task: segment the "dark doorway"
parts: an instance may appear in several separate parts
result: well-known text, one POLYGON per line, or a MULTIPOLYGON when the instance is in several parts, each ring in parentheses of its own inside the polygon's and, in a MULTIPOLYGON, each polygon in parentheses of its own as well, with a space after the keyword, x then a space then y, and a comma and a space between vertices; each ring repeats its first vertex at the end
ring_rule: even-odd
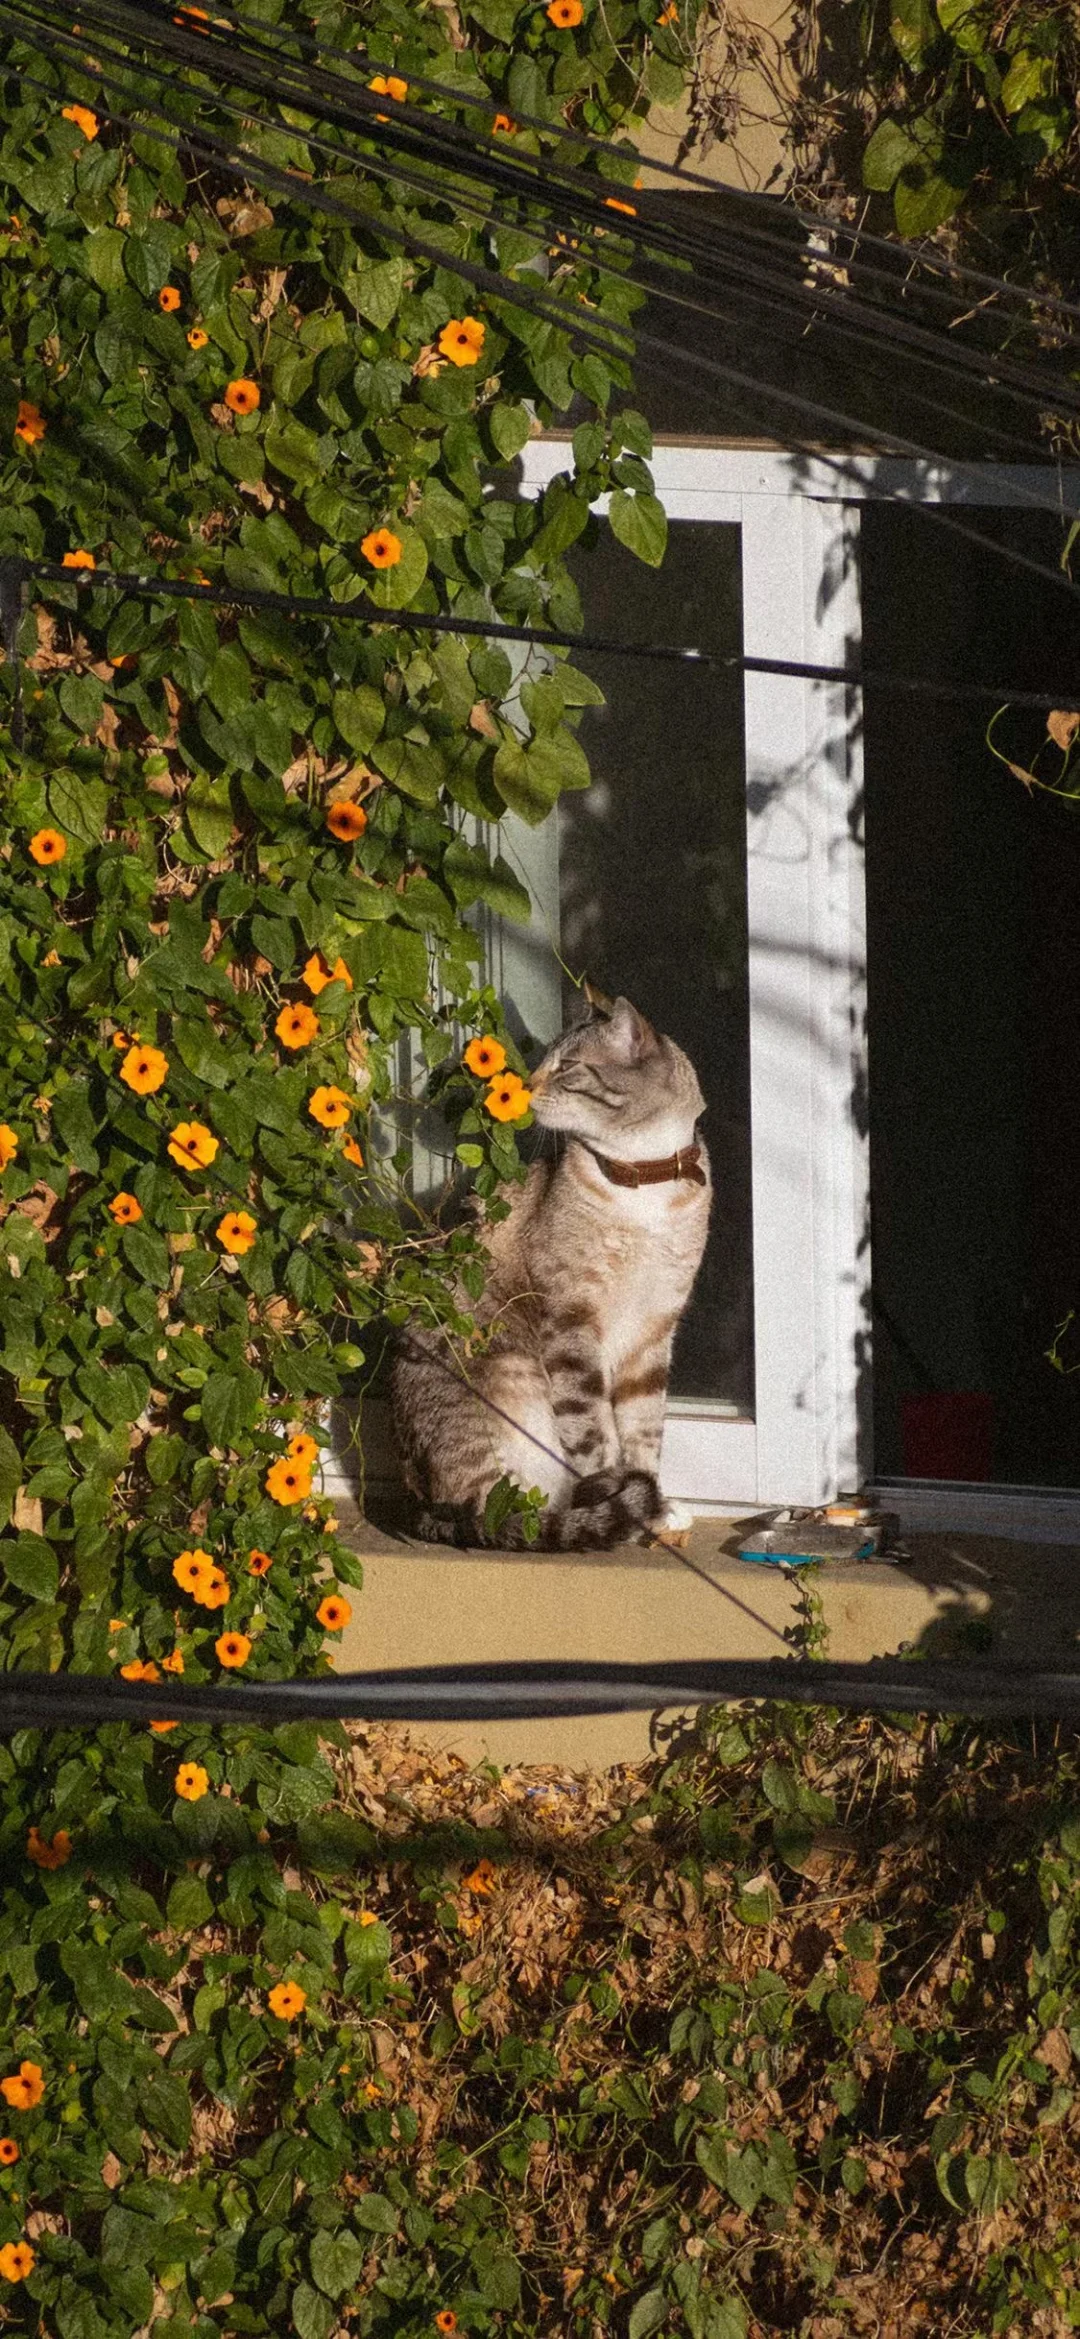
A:
MULTIPOLYGON (((988 749, 985 733, 995 708, 869 691, 865 703, 865 738, 874 1356, 875 1469, 879 1476, 972 1474, 919 1466, 906 1399, 925 1391, 983 1394, 987 1476, 999 1483, 1080 1487, 1080 1377, 1062 1378, 1045 1358, 1058 1326, 1080 1299, 1080 807, 1025 787, 988 749)), ((899 505, 868 504, 863 515, 864 663, 949 680, 981 680, 1068 695, 1080 685, 1080 603, 1051 581, 1042 582, 928 517, 899 505)), ((1051 515, 982 510, 957 515, 989 537, 1056 568, 1065 531, 1051 515)), ((1010 709, 994 724, 994 740, 1014 762, 1056 780, 1062 757, 1046 744, 1045 716, 1010 709)), ((1065 1339, 1065 1361, 1080 1364, 1080 1338, 1065 1339)))

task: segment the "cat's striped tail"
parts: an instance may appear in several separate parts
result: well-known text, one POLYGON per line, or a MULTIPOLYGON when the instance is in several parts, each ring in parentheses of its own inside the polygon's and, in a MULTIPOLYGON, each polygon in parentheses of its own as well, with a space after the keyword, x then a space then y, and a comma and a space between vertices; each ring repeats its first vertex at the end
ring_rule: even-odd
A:
POLYGON ((576 1481, 569 1506, 541 1513, 539 1536, 531 1544, 526 1538, 521 1513, 512 1513, 502 1524, 497 1537, 486 1536, 481 1518, 472 1505, 425 1505, 414 1530, 421 1539, 462 1548, 537 1551, 605 1551, 620 1544, 640 1541, 663 1520, 663 1504, 654 1475, 643 1471, 610 1470, 593 1473, 576 1481))

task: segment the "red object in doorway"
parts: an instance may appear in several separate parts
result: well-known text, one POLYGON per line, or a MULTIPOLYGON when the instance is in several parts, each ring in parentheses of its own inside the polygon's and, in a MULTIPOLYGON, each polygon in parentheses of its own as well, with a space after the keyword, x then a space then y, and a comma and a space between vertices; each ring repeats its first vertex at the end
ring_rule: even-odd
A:
POLYGON ((988 1394, 972 1391, 909 1394, 902 1398, 902 1439, 904 1475, 914 1478, 990 1482, 993 1476, 994 1399, 988 1394))

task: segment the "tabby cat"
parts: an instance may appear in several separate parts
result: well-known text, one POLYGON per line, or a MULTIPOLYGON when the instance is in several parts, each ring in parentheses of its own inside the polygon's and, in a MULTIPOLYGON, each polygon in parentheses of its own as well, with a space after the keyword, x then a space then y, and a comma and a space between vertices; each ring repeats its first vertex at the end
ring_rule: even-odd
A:
MULTIPOLYGON (((619 997, 556 1042, 531 1080, 535 1117, 566 1139, 555 1160, 534 1163, 523 1187, 508 1188, 509 1215, 486 1233, 491 1270, 475 1318, 496 1331, 480 1355, 465 1357, 445 1336, 409 1331, 401 1336, 394 1369, 394 1416, 408 1484, 425 1506, 419 1530, 432 1539, 483 1545, 485 1501, 501 1477, 546 1493, 539 1547, 550 1549, 604 1548, 640 1536, 663 1518, 657 1472, 672 1341, 703 1254, 710 1206, 709 1162, 694 1133, 704 1102, 693 1066, 671 1039, 659 1035, 627 1000, 619 997)), ((520 1514, 513 1514, 497 1536, 502 1546, 522 1543, 520 1514)))

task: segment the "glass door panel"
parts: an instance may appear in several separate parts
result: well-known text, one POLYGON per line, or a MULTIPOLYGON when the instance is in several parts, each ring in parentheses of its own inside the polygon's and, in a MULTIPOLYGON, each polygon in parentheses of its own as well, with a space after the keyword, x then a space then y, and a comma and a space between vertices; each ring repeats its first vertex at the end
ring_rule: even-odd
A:
MULTIPOLYGON (((676 1346, 670 1394, 746 1416, 753 1412, 754 1365, 745 797, 742 674, 589 651, 577 660, 605 692, 605 706, 586 710, 580 734, 594 774, 591 789, 562 798, 559 809, 559 892, 564 1015, 569 1021, 581 997, 575 985, 584 975, 611 995, 623 993, 692 1057, 707 1102, 702 1134, 710 1153, 717 1196, 707 1253, 676 1346)), ((736 526, 686 520, 673 522, 662 569, 643 568, 609 532, 575 564, 587 631, 607 637, 670 642, 738 656, 742 637, 740 529, 736 526)))

